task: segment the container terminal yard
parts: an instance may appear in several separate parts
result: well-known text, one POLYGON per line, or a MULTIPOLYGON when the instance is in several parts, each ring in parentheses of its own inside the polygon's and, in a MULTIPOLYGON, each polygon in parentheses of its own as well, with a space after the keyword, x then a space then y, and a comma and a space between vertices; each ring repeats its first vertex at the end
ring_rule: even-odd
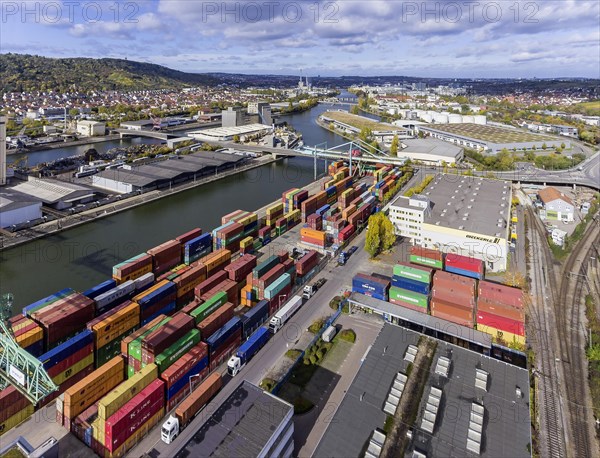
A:
MULTIPOLYGON (((451 448, 456 454, 531 456, 532 441, 526 354, 521 351, 526 343, 526 292, 488 279, 484 261, 452 253, 402 244, 404 255, 373 264, 361 248, 336 268, 336 254, 347 247, 365 245, 364 229, 371 214, 383 211, 389 196, 415 181, 402 179, 408 171, 383 165, 372 167, 364 177, 352 176, 342 161, 330 164, 328 177, 307 189, 290 189, 262 213, 239 210, 223 216, 219 227, 206 231, 196 228, 115 265, 105 281, 81 293, 68 288, 21 308, 22 313, 9 319, 3 345, 17 344, 31 355, 23 366, 0 358, 0 375, 11 383, 0 392, 2 408, 0 449, 22 436, 34 449, 55 436, 60 455, 80 452, 105 456, 241 456, 253 449, 252 455, 295 456, 378 456, 393 453, 396 441, 412 456, 435 456, 451 448), (328 300, 342 294, 349 314, 333 314, 340 326, 358 329, 357 352, 351 352, 340 368, 338 383, 322 390, 335 404, 327 422, 303 423, 301 416, 292 416, 292 405, 271 394, 256 387, 289 349, 307 341, 309 324, 330 311, 328 300), (490 421, 497 406, 516 407, 517 423, 502 414, 500 421, 490 421), (316 294, 302 299, 301 290, 321 275, 326 281, 316 294), (227 374, 232 355, 244 362, 237 376, 227 374), (416 415, 409 432, 399 415, 406 408, 416 415), (248 420, 275 409, 268 422, 248 420), (346 423, 363 409, 359 424, 346 423), (456 422, 454 407, 467 416, 456 422), (38 367, 37 379, 28 370, 38 367), (334 448, 341 440, 347 448, 334 448), (237 414, 239 422, 226 419, 237 414)), ((315 415, 325 414, 326 405, 317 403, 315 415)))

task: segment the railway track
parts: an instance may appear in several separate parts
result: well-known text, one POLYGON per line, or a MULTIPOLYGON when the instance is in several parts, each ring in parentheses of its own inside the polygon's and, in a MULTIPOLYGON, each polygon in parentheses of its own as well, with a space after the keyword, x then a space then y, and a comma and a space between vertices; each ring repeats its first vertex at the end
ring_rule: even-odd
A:
POLYGON ((546 242, 546 229, 532 209, 528 210, 528 218, 532 225, 532 239, 535 255, 533 259, 541 264, 533 276, 533 285, 538 293, 543 292, 544 297, 533 302, 530 312, 530 319, 538 344, 538 353, 544 384, 542 391, 542 426, 548 435, 542 456, 570 456, 579 457, 596 456, 597 450, 591 412, 585 401, 587 397, 587 360, 585 355, 584 308, 585 293, 594 286, 587 283, 587 261, 593 256, 600 241, 597 228, 590 226, 579 243, 562 268, 557 268, 558 264, 554 259, 546 242), (570 379, 559 383, 557 364, 562 364, 563 374, 570 379), (561 391, 566 395, 566 408, 562 409, 560 399, 561 391), (558 337, 554 343, 553 335, 558 337))
POLYGON ((534 249, 532 259, 534 271, 532 276, 533 284, 533 292, 538 295, 533 301, 529 310, 528 335, 533 335, 537 345, 536 352, 541 374, 540 382, 543 386, 540 392, 541 407, 540 411, 541 421, 541 428, 546 434, 545 440, 540 440, 541 455, 551 457, 566 457, 561 405, 557 396, 559 389, 553 350, 552 336, 556 335, 553 331, 553 321, 549 322, 551 315, 546 312, 546 299, 551 305, 554 301, 556 280, 553 256, 541 247, 546 247, 545 234, 545 228, 535 227, 541 224, 534 212, 530 210, 528 216, 530 222, 532 238, 531 245, 534 249))

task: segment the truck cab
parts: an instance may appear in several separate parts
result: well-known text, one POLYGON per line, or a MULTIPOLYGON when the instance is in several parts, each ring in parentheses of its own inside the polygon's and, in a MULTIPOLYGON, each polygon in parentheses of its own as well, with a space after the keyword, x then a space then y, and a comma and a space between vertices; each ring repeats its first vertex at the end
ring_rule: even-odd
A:
POLYGON ((303 288, 303 292, 302 297, 307 300, 311 298, 316 292, 316 288, 315 285, 310 284, 312 285, 307 285, 303 288))
POLYGON ((235 355, 230 358, 230 359, 227 364, 227 373, 233 377, 237 375, 242 368, 243 366, 241 358, 236 355, 235 355))
POLYGON ((179 419, 175 416, 171 415, 163 424, 161 430, 161 438, 164 443, 169 444, 176 438, 179 433, 179 419))
POLYGON ((347 261, 349 256, 347 252, 343 251, 339 254, 338 259, 338 265, 345 265, 347 261))
POLYGON ((274 334, 277 333, 282 326, 282 324, 280 319, 276 317, 272 317, 270 321, 269 322, 269 327, 270 331, 274 334))

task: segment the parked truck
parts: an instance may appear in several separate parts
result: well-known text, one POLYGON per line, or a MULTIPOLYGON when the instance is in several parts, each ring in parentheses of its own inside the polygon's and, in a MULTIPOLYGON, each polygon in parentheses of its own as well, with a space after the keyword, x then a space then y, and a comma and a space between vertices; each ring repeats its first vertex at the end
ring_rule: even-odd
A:
POLYGON ((169 444, 176 438, 179 433, 215 395, 222 387, 222 379, 220 373, 212 373, 176 408, 175 415, 171 415, 163 424, 161 430, 161 438, 163 442, 169 444))
POLYGON ((260 327, 250 336, 248 340, 239 347, 236 354, 230 358, 227 364, 228 373, 232 376, 236 376, 250 359, 264 346, 271 336, 271 332, 265 327, 260 327))
POLYGON ((302 306, 303 302, 302 296, 294 296, 291 300, 278 311, 271 319, 269 323, 269 328, 273 334, 277 333, 281 328, 294 313, 302 306))

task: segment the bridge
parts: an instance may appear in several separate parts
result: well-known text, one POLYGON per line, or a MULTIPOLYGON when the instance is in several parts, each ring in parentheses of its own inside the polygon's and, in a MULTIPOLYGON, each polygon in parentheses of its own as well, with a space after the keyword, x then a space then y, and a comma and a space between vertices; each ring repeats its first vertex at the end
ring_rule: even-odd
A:
POLYGON ((168 133, 159 131, 143 130, 121 129, 115 129, 115 131, 120 134, 120 138, 123 138, 127 136, 153 138, 165 141, 172 138, 181 137, 181 136, 174 133, 168 133))
POLYGON ((321 100, 319 100, 318 103, 332 105, 351 105, 349 106, 357 105, 357 99, 351 98, 345 98, 332 97, 321 100))

